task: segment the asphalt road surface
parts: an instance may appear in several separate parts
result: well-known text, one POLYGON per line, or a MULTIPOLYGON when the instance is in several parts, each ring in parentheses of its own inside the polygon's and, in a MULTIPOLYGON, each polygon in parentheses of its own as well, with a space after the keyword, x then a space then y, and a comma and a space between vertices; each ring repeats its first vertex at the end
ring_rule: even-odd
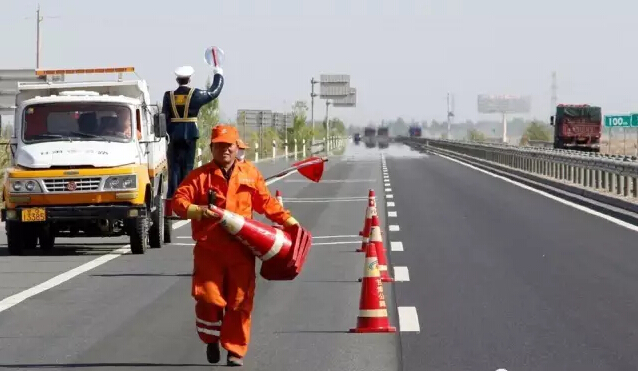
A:
MULTIPOLYGON (((285 206, 314 234, 314 245, 302 275, 290 282, 258 281, 251 343, 244 370, 511 370, 633 370, 638 363, 636 328, 638 324, 638 258, 634 231, 617 224, 613 219, 596 216, 449 159, 420 153, 395 144, 383 150, 350 145, 343 156, 332 157, 319 184, 310 183, 297 173, 270 184, 271 192, 282 191, 285 206), (367 194, 369 188, 376 190, 378 211, 383 226, 385 247, 389 250, 389 269, 396 282, 384 284, 391 324, 399 330, 396 334, 348 334, 348 330, 356 325, 364 254, 353 252, 359 247, 367 194)), ((126 239, 66 240, 54 256, 7 256, 5 247, 0 248, 0 369, 164 370, 216 368, 206 362, 204 349, 194 330, 194 302, 190 296, 192 244, 187 224, 175 230, 175 243, 137 257, 126 253, 126 239), (11 304, 10 297, 22 300, 11 304)), ((280 161, 259 164, 266 176, 288 165, 280 161)))
MULTIPOLYGON (((40 257, 37 250, 25 256, 8 256, 4 233, 0 250, 0 369, 152 370, 202 370, 216 367, 206 363, 205 348, 195 332, 194 302, 190 295, 190 277, 192 269, 192 241, 188 224, 174 230, 174 244, 139 255, 128 254, 125 239, 62 239, 54 255, 40 257)), ((312 183, 296 173, 269 185, 273 195, 277 188, 282 192, 285 205, 301 223, 314 234, 313 247, 303 272, 296 280, 288 282, 258 281, 251 342, 244 370, 400 370, 399 334, 351 334, 347 331, 356 325, 361 284, 357 281, 363 272, 364 255, 354 251, 361 245, 358 233, 363 225, 368 189, 375 188, 381 201, 383 194, 380 151, 364 151, 354 145, 344 156, 330 158, 320 184, 312 183)), ((385 291, 392 324, 398 326, 391 284, 386 284, 385 291)), ((258 164, 266 176, 288 165, 279 161, 258 164)), ((380 216, 386 211, 382 202, 378 202, 380 216)), ((224 354, 220 366, 226 366, 224 354)))
POLYGON ((387 157, 387 166, 397 216, 387 220, 391 228, 400 230, 391 233, 390 240, 402 243, 403 251, 391 253, 392 264, 409 268, 410 281, 395 285, 396 301, 405 305, 415 306, 419 316, 420 333, 401 333, 402 361, 405 370, 608 370, 635 370, 638 364, 637 340, 638 314, 638 254, 635 231, 458 163, 432 154, 427 158, 412 159, 387 157))

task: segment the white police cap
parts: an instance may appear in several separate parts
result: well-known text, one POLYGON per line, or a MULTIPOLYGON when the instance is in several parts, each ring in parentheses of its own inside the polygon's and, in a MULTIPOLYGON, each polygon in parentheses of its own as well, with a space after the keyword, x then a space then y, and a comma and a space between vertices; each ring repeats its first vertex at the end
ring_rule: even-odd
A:
POLYGON ((180 66, 182 67, 178 67, 175 71, 175 75, 180 78, 190 78, 194 72, 194 71, 193 67, 189 66, 180 66))

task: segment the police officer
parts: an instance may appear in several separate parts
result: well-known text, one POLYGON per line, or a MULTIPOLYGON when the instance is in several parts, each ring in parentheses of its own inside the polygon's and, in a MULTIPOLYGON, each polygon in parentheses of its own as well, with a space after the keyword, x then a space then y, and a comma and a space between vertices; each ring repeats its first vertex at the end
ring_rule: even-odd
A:
POLYGON ((193 170, 199 133, 197 122, 198 113, 201 107, 217 98, 221 92, 224 81, 222 67, 213 67, 214 77, 213 82, 207 91, 189 87, 190 79, 195 70, 190 66, 182 66, 175 70, 176 80, 179 86, 175 91, 165 91, 162 108, 167 120, 167 132, 170 138, 168 149, 169 179, 167 198, 171 198, 178 186, 188 173, 193 170))

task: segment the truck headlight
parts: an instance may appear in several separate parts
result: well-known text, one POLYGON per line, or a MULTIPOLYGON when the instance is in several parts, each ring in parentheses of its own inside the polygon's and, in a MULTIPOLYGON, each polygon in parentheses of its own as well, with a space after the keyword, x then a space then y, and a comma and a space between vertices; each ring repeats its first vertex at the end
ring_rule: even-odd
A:
POLYGON ((106 179, 104 186, 104 190, 116 190, 137 189, 137 175, 120 175, 118 176, 111 176, 106 179))
POLYGON ((10 180, 10 193, 41 193, 42 191, 41 187, 37 180, 31 179, 17 179, 13 180, 10 180))

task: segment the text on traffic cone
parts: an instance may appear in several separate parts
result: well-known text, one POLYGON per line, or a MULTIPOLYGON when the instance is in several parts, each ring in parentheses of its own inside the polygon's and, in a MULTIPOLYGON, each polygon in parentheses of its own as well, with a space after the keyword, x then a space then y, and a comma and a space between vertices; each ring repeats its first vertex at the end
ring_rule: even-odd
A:
POLYGON ((395 332, 396 328, 390 326, 388 317, 387 310, 383 288, 378 267, 378 261, 375 249, 370 246, 366 251, 360 298, 359 311, 356 328, 350 329, 350 332, 364 333, 377 332, 395 332))

